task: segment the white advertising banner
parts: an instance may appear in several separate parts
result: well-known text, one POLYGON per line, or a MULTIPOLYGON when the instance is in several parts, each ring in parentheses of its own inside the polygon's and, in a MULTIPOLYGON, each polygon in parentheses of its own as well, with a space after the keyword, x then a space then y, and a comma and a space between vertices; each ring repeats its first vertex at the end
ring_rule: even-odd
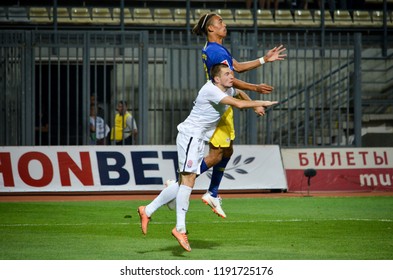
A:
MULTIPOLYGON (((0 192, 37 192, 100 191, 140 191, 161 190, 166 179, 177 179, 177 166, 178 168, 176 145, 160 146, 58 146, 44 147, 40 146, 20 147, 0 147, 0 192)), ((249 145, 245 146, 237 145, 234 153, 226 168, 220 189, 225 190, 248 189, 287 189, 287 185, 279 147, 271 146, 249 145)), ((208 189, 212 168, 197 178, 195 189, 208 189)))

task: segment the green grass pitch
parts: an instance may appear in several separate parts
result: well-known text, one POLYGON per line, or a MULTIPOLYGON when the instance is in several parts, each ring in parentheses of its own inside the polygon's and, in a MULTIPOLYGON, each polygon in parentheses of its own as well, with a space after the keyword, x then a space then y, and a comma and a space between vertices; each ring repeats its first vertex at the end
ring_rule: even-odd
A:
POLYGON ((143 236, 140 230, 139 217, 136 211, 138 206, 146 204, 150 201, 95 201, 41 202, 0 202, 0 259, 5 260, 203 260, 393 260, 393 196, 347 197, 228 198, 224 197, 223 207, 227 214, 227 219, 220 218, 199 200, 191 200, 187 221, 190 244, 193 252, 185 252, 171 235, 171 231, 175 224, 175 212, 168 210, 165 205, 155 213, 149 227, 148 236, 143 236))

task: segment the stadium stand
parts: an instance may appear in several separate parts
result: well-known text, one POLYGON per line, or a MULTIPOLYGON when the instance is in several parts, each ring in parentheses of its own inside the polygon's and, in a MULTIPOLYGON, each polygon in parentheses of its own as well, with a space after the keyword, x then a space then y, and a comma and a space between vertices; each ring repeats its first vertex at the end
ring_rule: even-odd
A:
MULTIPOLYGON (((125 8, 124 11, 124 24, 132 24, 133 22, 133 21, 130 10, 127 8, 125 8)), ((121 9, 119 8, 114 8, 113 11, 113 19, 116 21, 120 22, 121 20, 121 9)))
POLYGON ((284 27, 293 26, 296 24, 294 20, 293 16, 290 10, 276 10, 274 16, 274 22, 276 26, 280 27, 284 27))
POLYGON ((51 23, 53 21, 49 14, 48 8, 44 7, 31 7, 29 10, 29 18, 32 23, 41 24, 51 23))
POLYGON ((153 17, 150 8, 134 8, 133 13, 133 23, 136 24, 143 25, 155 23, 153 21, 153 17))
MULTIPOLYGON (((57 10, 57 22, 61 24, 68 24, 73 23, 73 22, 70 16, 69 9, 65 7, 58 7, 57 10)), ((51 8, 50 16, 54 19, 55 12, 55 8, 51 8)))
POLYGON ((369 11, 360 11, 358 10, 353 12, 353 17, 354 25, 364 27, 372 27, 373 25, 373 23, 369 11))
POLYGON ((173 17, 171 9, 167 8, 155 8, 153 13, 154 19, 153 17, 154 21, 155 24, 164 25, 170 25, 172 26, 176 24, 173 17))
MULTIPOLYGON (((392 6, 383 12, 385 5, 378 1, 373 2, 373 9, 345 10, 335 11, 332 23, 332 12, 325 10, 326 29, 321 28, 321 11, 312 9, 300 10, 280 9, 273 15, 272 10, 249 10, 239 5, 228 5, 219 9, 208 2, 204 7, 192 5, 188 13, 183 1, 168 0, 173 4, 170 8, 153 6, 160 1, 127 1, 123 11, 120 7, 120 1, 96 1, 92 0, 82 1, 59 1, 58 18, 58 25, 54 25, 53 6, 43 0, 33 1, 24 0, 16 6, 0 5, 0 25, 3 30, 3 37, 6 43, 19 42, 11 36, 13 30, 25 32, 27 34, 41 34, 37 31, 51 31, 42 33, 54 35, 39 38, 31 37, 39 43, 48 47, 48 53, 53 51, 54 55, 63 54, 52 47, 57 47, 58 41, 51 38, 60 38, 64 34, 69 34, 71 38, 63 37, 68 44, 60 48, 72 50, 76 45, 71 35, 77 32, 84 36, 92 30, 98 33, 103 43, 114 32, 124 32, 125 36, 136 34, 143 30, 143 37, 148 30, 149 44, 153 45, 161 39, 173 42, 177 49, 179 42, 193 46, 201 40, 195 36, 188 36, 190 32, 189 27, 185 27, 189 15, 191 29, 201 15, 209 11, 215 11, 221 14, 235 38, 239 37, 242 44, 250 39, 262 37, 255 46, 260 55, 263 51, 259 47, 267 48, 274 43, 283 41, 285 45, 297 50, 306 50, 302 59, 293 59, 281 64, 289 69, 283 80, 289 81, 288 93, 291 97, 308 92, 311 85, 315 90, 324 89, 322 93, 333 90, 336 94, 341 94, 341 85, 352 78, 353 66, 346 61, 330 70, 334 78, 330 78, 324 73, 313 74, 308 66, 310 62, 320 65, 309 55, 326 56, 333 66, 341 62, 341 52, 337 58, 336 52, 319 52, 320 48, 344 50, 352 53, 352 41, 364 39, 365 47, 362 51, 366 52, 369 45, 376 49, 382 45, 385 48, 375 53, 381 56, 377 66, 387 64, 382 72, 388 75, 381 75, 376 66, 370 67, 370 72, 364 72, 363 77, 370 77, 372 72, 378 78, 387 76, 384 88, 380 90, 379 80, 371 79, 372 89, 366 93, 371 96, 374 91, 384 95, 375 101, 384 108, 386 100, 392 100, 391 71, 392 6), (117 26, 124 11, 124 29, 117 26), (256 15, 258 28, 254 29, 253 11, 256 15), (313 84, 308 84, 308 77, 313 77, 313 84), (334 46, 323 43, 330 39, 334 46), (382 28, 386 18, 388 29, 382 28), (295 73, 304 66, 305 72, 295 73), (361 32, 362 38, 353 35, 361 32), (148 18, 140 11, 147 11, 148 18), (307 45, 311 42, 315 42, 315 46, 307 45), (291 64, 296 62, 296 68, 291 64), (57 30, 61 31, 57 37, 57 30)), ((319 144, 330 143, 332 135, 339 137, 339 133, 335 131, 336 127, 332 127, 331 134, 326 139, 326 132, 316 132, 311 140, 309 134, 296 138, 296 143, 306 143, 319 144)), ((163 61, 162 55, 159 50, 158 55, 149 53, 148 62, 163 61)), ((183 69, 173 68, 171 75, 175 77, 188 74, 183 69)), ((294 114, 286 116, 281 113, 279 123, 284 122, 289 123, 294 114)), ((298 136, 294 133, 280 141, 289 143, 298 136)), ((184 57, 195 59, 189 53, 179 56, 179 61, 184 62, 184 57)), ((375 55, 371 54, 366 62, 362 62, 362 67, 374 60, 375 55)), ((242 56, 249 56, 248 46, 240 50, 242 56)), ((119 42, 116 36, 113 46, 121 46, 125 41, 119 42)), ((95 46, 96 42, 86 40, 86 47, 95 46)), ((149 75, 149 81, 156 81, 156 73, 149 75)), ((118 58, 117 49, 113 48, 114 61, 118 58)), ((133 61, 140 61, 131 51, 133 61)), ((277 77, 280 72, 272 72, 272 76, 277 77)), ((167 92, 169 87, 165 86, 162 92, 167 92)), ((323 116, 323 112, 318 114, 319 120, 323 116)), ((118 53, 125 54, 121 48, 118 53)), ((349 111, 348 119, 353 117, 349 111)), ((363 82, 362 91, 367 83, 363 82)), ((195 52, 199 55, 199 46, 195 52)), ((139 48, 137 44, 131 48, 139 48)), ((353 90, 349 81, 349 89, 353 90)), ((26 34, 21 33, 21 39, 26 34)), ((169 136, 165 141, 171 141, 169 136)), ((43 56, 43 63, 47 59, 43 56)), ((162 140, 153 140, 157 143, 162 140)), ((277 82, 272 80, 272 85, 277 82)), ((337 101, 332 97, 332 102, 337 101)), ((161 44, 157 49, 162 48, 161 44)))
POLYGON ((212 12, 208 9, 199 9, 199 8, 194 10, 194 18, 192 22, 191 21, 191 25, 195 25, 198 21, 200 17, 204 14, 212 12))
POLYGON ((91 24, 92 22, 89 9, 87 8, 77 7, 79 8, 72 8, 71 10, 71 14, 72 22, 76 24, 91 24))
POLYGON ((257 10, 257 26, 260 27, 274 26, 274 21, 273 16, 270 10, 257 10))
POLYGON ((92 11, 92 23, 97 24, 119 24, 120 20, 118 17, 116 20, 113 18, 109 8, 93 8, 92 11))
MULTIPOLYGON (((383 11, 377 10, 372 12, 372 20, 375 26, 378 27, 383 26, 384 22, 384 15, 383 11)), ((392 23, 393 17, 393 11, 387 11, 388 14, 386 16, 386 23, 388 27, 392 27, 393 25, 393 21, 392 23)))
POLYGON ((296 25, 302 27, 315 27, 319 26, 319 23, 314 21, 313 17, 310 10, 296 10, 294 13, 294 17, 296 25))
MULTIPOLYGON (((0 23, 25 26, 37 24, 37 28, 48 28, 56 19, 59 27, 74 28, 79 25, 86 25, 95 28, 94 26, 116 25, 120 23, 120 1, 100 1, 88 0, 79 2, 58 0, 57 19, 53 16, 54 6, 47 3, 43 0, 34 1, 34 4, 27 1, 21 1, 5 0, 8 4, 0 6, 0 23)), ((130 26, 139 26, 153 29, 157 26, 168 27, 177 27, 184 26, 187 22, 187 12, 184 1, 176 0, 161 1, 157 0, 148 1, 138 0, 124 0, 124 24, 130 26), (163 4, 167 1, 168 7, 163 4)), ((193 26, 203 13, 214 11, 222 16, 229 27, 252 28, 254 24, 253 17, 254 10, 245 9, 245 2, 240 0, 226 0, 208 1, 192 0, 190 8, 190 25, 193 26)), ((350 28, 378 28, 383 26, 383 13, 384 5, 382 0, 365 1, 366 6, 355 10, 350 9, 331 11, 325 10, 325 27, 335 29, 339 27, 350 28)), ((307 10, 293 10, 288 7, 289 1, 280 1, 279 7, 277 11, 262 9, 256 10, 257 27, 271 27, 318 28, 321 23, 321 10, 315 10, 311 8, 307 10)), ((393 0, 387 0, 387 24, 388 28, 393 26, 392 12, 393 0)))
MULTIPOLYGON (((187 10, 183 8, 178 8, 174 9, 174 19, 175 25, 185 25, 187 21, 187 10)), ((190 12, 190 18, 192 18, 192 14, 190 12)))
POLYGON ((27 12, 27 8, 25 7, 9 7, 8 10, 8 21, 11 22, 29 22, 28 14, 27 12))
POLYGON ((235 20, 236 26, 253 26, 254 23, 253 16, 250 10, 246 9, 236 9, 235 12, 235 20))
MULTIPOLYGON (((324 22, 325 26, 334 26, 331 15, 329 11, 325 11, 324 14, 324 22)), ((322 21, 322 15, 320 10, 316 10, 314 13, 314 21, 318 23, 320 25, 322 21)))
POLYGON ((237 25, 236 24, 234 18, 234 16, 231 9, 218 9, 214 11, 214 12, 220 15, 223 19, 223 20, 229 27, 237 25))
POLYGON ((333 24, 331 24, 335 27, 348 27, 353 26, 353 23, 352 18, 348 10, 335 10, 333 14, 333 24))
POLYGON ((378 27, 383 25, 383 12, 381 11, 373 11, 372 14, 372 18, 374 25, 378 27))

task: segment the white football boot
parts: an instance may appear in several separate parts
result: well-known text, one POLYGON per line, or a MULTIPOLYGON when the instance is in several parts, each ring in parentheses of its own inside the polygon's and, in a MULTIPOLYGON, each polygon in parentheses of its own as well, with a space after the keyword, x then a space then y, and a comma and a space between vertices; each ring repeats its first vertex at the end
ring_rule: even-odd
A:
POLYGON ((212 211, 222 218, 226 218, 226 215, 221 206, 222 202, 222 199, 219 197, 216 198, 212 196, 211 195, 209 192, 206 192, 202 197, 202 201, 207 205, 209 205, 212 209, 212 211))

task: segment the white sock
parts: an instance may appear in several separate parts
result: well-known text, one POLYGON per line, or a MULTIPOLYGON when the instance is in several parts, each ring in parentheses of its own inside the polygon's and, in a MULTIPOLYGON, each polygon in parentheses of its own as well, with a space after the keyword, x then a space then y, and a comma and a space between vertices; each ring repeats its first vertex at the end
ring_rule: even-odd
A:
POLYGON ((169 202, 170 201, 176 198, 177 193, 179 189, 178 183, 174 182, 162 190, 158 196, 149 204, 146 206, 145 211, 148 217, 151 217, 152 214, 162 206, 169 202))
POLYGON ((176 228, 178 232, 185 233, 186 231, 186 214, 188 210, 189 205, 189 201, 192 190, 192 188, 184 185, 180 185, 179 190, 176 197, 176 209, 177 219, 176 228))

